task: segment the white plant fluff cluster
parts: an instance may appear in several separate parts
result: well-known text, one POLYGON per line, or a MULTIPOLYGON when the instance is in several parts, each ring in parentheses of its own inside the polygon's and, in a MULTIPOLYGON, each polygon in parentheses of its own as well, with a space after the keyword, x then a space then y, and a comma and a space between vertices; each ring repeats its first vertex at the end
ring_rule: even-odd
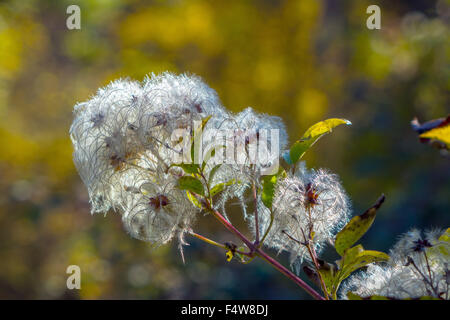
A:
POLYGON ((352 292, 361 297, 368 297, 376 295, 397 299, 415 299, 426 296, 443 299, 450 299, 450 280, 449 259, 450 249, 449 242, 438 240, 445 231, 441 230, 426 231, 424 237, 418 229, 414 229, 401 236, 390 252, 391 259, 385 264, 370 264, 366 271, 356 274, 348 279, 341 289, 341 298, 346 300, 348 292, 352 292))
MULTIPOLYGON (((216 93, 197 76, 187 74, 177 75, 167 72, 145 78, 142 83, 125 79, 117 80, 102 88, 88 101, 76 104, 70 134, 74 149, 74 163, 88 191, 92 213, 106 213, 111 210, 120 213, 124 227, 131 236, 158 246, 178 238, 180 250, 185 243, 184 234, 190 233, 203 207, 219 209, 226 219, 225 205, 236 198, 255 238, 259 237, 265 246, 289 253, 291 265, 298 273, 303 262, 317 263, 317 255, 326 243, 332 243, 336 235, 349 221, 351 209, 350 201, 337 175, 323 169, 309 170, 302 161, 293 172, 274 175, 277 180, 270 210, 262 202, 262 176, 277 169, 279 159, 288 142, 285 126, 280 118, 257 113, 249 107, 237 114, 230 113, 221 103, 216 93), (202 183, 205 191, 220 184, 227 186, 213 199, 210 194, 203 204, 193 194, 179 188, 180 177, 185 181, 193 178, 192 174, 202 178, 193 182, 202 183), (200 162, 194 172, 179 164, 198 147, 197 142, 200 148, 200 162), (196 131, 198 124, 203 127, 198 142, 196 131), (255 208, 252 215, 247 214, 249 202, 255 208), (181 131, 188 134, 188 144, 184 143, 186 136, 175 135, 181 131), (234 162, 228 159, 230 148, 234 162), (265 145, 264 151, 260 153, 261 144, 265 145), (255 154, 255 140, 258 146, 255 154)), ((350 277, 341 288, 340 295, 344 300, 350 291, 362 297, 380 295, 396 299, 415 298, 426 296, 442 299, 450 299, 449 240, 442 241, 443 230, 428 231, 423 235, 417 230, 412 230, 401 237, 390 253, 390 260, 384 264, 370 264, 365 271, 350 277)))
MULTIPOLYGON (((88 190, 92 213, 98 212, 106 214, 111 208, 121 213, 124 226, 131 236, 158 245, 166 243, 177 236, 183 245, 183 235, 191 229, 198 215, 199 209, 191 203, 185 192, 177 188, 177 179, 184 174, 180 168, 173 167, 175 155, 181 154, 185 150, 177 149, 171 138, 175 129, 193 129, 195 121, 201 121, 207 117, 212 116, 206 125, 203 143, 206 147, 213 137, 206 134, 208 129, 236 131, 243 130, 277 129, 279 133, 278 155, 288 142, 285 128, 280 118, 256 113, 250 107, 235 115, 227 111, 222 105, 215 91, 208 86, 198 76, 185 74, 177 75, 167 72, 146 78, 142 83, 123 79, 115 81, 100 90, 90 100, 74 105, 74 119, 70 129, 70 134, 74 149, 74 162, 81 177, 88 190)), ((258 179, 258 166, 244 163, 223 165, 215 173, 211 184, 225 182, 232 178, 239 179, 240 183, 232 186, 225 191, 217 205, 224 206, 226 201, 234 197, 238 198, 245 208, 243 196, 245 189, 251 185, 251 179, 258 179)), ((205 168, 205 173, 208 178, 214 166, 208 164, 205 168)), ((268 159, 264 165, 269 165, 275 159, 268 159)))
MULTIPOLYGON (((293 175, 288 175, 285 179, 278 181, 273 202, 273 222, 264 244, 277 250, 289 252, 291 264, 298 273, 304 260, 310 260, 310 256, 305 245, 312 235, 311 247, 318 253, 326 243, 331 242, 335 235, 348 222, 351 210, 350 201, 337 176, 323 169, 315 170, 308 170, 303 161, 293 175)), ((260 205, 260 233, 263 234, 270 227, 270 210, 260 205)), ((255 225, 252 223, 253 231, 255 225)))

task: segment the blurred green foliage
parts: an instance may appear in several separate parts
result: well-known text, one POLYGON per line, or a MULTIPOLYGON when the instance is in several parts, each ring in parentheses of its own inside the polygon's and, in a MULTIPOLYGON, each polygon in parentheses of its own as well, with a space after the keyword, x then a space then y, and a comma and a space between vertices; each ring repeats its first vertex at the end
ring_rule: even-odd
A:
MULTIPOLYGON (((316 146, 304 157, 309 166, 326 167, 339 174, 353 201, 355 214, 359 214, 383 192, 387 200, 371 230, 362 240, 363 246, 381 250, 389 249, 398 234, 412 227, 450 226, 450 178, 449 161, 427 145, 420 144, 408 122, 416 115, 422 122, 449 114, 449 0, 376 1, 381 8, 382 30, 369 30, 365 27, 367 6, 374 1, 295 0, 291 1, 123 0, 43 0, 5 1, 0 4, 0 298, 256 298, 307 298, 293 284, 258 261, 246 266, 233 262, 227 263, 224 254, 193 239, 185 250, 186 265, 182 264, 175 245, 152 250, 145 243, 129 238, 123 230, 118 214, 90 216, 87 193, 76 172, 71 159, 72 148, 68 134, 73 104, 90 98, 97 88, 120 76, 141 80, 148 73, 166 71, 197 73, 214 88, 229 109, 238 111, 248 106, 284 118, 293 142, 313 123, 331 117, 349 118, 354 125, 347 130, 339 130, 316 146), (71 264, 80 265, 82 272, 81 290, 66 290, 66 267, 71 264), (81 9, 81 30, 66 30, 66 7, 77 3, 81 9)), ((209 217, 205 217, 198 228, 224 242, 232 239, 209 217)), ((237 211, 230 219, 240 220, 237 211)))

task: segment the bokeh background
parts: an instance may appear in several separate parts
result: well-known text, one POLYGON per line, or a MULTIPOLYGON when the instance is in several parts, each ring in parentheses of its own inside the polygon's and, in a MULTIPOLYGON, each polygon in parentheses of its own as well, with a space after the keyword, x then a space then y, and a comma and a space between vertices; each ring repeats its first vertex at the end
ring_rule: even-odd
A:
MULTIPOLYGON (((450 162, 436 150, 419 142, 416 133, 410 128, 410 120, 416 116, 423 121, 445 116, 449 113, 450 58, 449 33, 449 0, 384 1, 284 0, 241 1, 172 0, 168 1, 109 0, 56 1, 42 0, 11 1, 2 0, 0 4, 0 298, 49 299, 244 299, 308 299, 306 295, 292 283, 259 260, 247 265, 226 261, 224 252, 193 239, 185 250, 186 262, 184 266, 175 245, 151 250, 147 244, 130 238, 123 230, 118 213, 91 216, 86 190, 78 176, 71 158, 72 148, 68 133, 74 103, 88 99, 99 87, 120 76, 140 80, 148 73, 169 70, 179 73, 188 71, 199 75, 218 92, 225 106, 236 112, 247 106, 282 117, 287 124, 292 142, 312 124, 329 117, 349 118, 354 126, 336 129, 334 133, 322 139, 305 158, 309 167, 327 167, 339 175, 353 202, 355 214, 359 214, 372 204, 382 192, 387 200, 374 224, 361 241, 366 248, 387 251, 397 236, 411 228, 449 227, 450 223, 450 162), (66 290, 66 267, 72 264, 80 265, 82 272, 81 290, 66 290), (381 6, 381 30, 368 30, 366 9, 371 3, 381 6), (66 9, 72 3, 81 7, 81 30, 68 30, 66 9)), ((212 218, 205 217, 199 227, 203 233, 220 241, 233 240, 212 218)), ((236 211, 230 218, 239 225, 240 215, 236 211)), ((327 258, 335 259, 334 252, 327 252, 327 258)), ((287 264, 286 256, 280 254, 279 259, 287 264)))

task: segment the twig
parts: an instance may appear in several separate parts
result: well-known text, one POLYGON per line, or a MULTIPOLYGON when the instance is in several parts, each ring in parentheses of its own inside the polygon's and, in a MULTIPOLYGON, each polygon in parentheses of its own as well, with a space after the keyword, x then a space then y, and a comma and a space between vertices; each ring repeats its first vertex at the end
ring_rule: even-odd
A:
POLYGON ((271 265, 283 274, 289 278, 302 288, 316 300, 326 300, 321 295, 312 288, 305 282, 267 254, 260 248, 256 246, 246 237, 238 230, 223 217, 218 211, 213 209, 208 201, 206 199, 206 206, 208 210, 212 212, 215 217, 230 231, 246 244, 249 249, 255 254, 260 257, 271 265))

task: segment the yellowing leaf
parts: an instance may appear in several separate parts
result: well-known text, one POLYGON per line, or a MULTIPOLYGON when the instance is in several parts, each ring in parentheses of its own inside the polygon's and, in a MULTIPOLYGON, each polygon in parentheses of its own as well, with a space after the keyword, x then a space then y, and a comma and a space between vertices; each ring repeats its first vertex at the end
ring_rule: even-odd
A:
POLYGON ((450 228, 446 228, 448 229, 439 237, 439 241, 448 242, 450 243, 450 228))
POLYGON ((345 119, 332 118, 317 123, 310 127, 304 134, 302 138, 294 143, 290 150, 289 157, 287 160, 288 163, 295 164, 314 143, 324 135, 332 131, 332 129, 342 124, 351 125, 351 122, 345 119))
POLYGON ((233 252, 230 250, 226 252, 227 261, 230 262, 232 260, 233 256, 233 252))
POLYGON ((365 234, 372 224, 376 216, 377 211, 386 198, 383 194, 377 201, 376 204, 364 212, 362 215, 353 217, 343 229, 337 234, 335 242, 335 248, 338 253, 343 257, 345 250, 349 248, 365 234))
POLYGON ((217 194, 225 189, 225 187, 232 185, 236 183, 236 180, 234 179, 232 179, 225 183, 220 183, 216 185, 212 188, 210 192, 210 196, 213 196, 217 194))
POLYGON ((448 228, 439 238, 439 243, 435 248, 431 248, 428 250, 426 251, 432 251, 429 253, 432 253, 433 249, 439 250, 441 254, 448 257, 449 255, 450 257, 450 228, 448 228))
POLYGON ((342 124, 350 125, 351 123, 349 120, 336 118, 332 118, 317 123, 310 127, 305 133, 303 137, 306 138, 312 138, 331 132, 333 128, 338 126, 342 124))
POLYGON ((186 192, 187 196, 191 203, 197 207, 201 209, 202 207, 201 203, 198 200, 191 192, 187 191, 186 192))
POLYGON ((439 140, 446 144, 450 149, 450 125, 445 125, 447 126, 438 127, 430 130, 421 134, 419 138, 425 138, 439 140))

